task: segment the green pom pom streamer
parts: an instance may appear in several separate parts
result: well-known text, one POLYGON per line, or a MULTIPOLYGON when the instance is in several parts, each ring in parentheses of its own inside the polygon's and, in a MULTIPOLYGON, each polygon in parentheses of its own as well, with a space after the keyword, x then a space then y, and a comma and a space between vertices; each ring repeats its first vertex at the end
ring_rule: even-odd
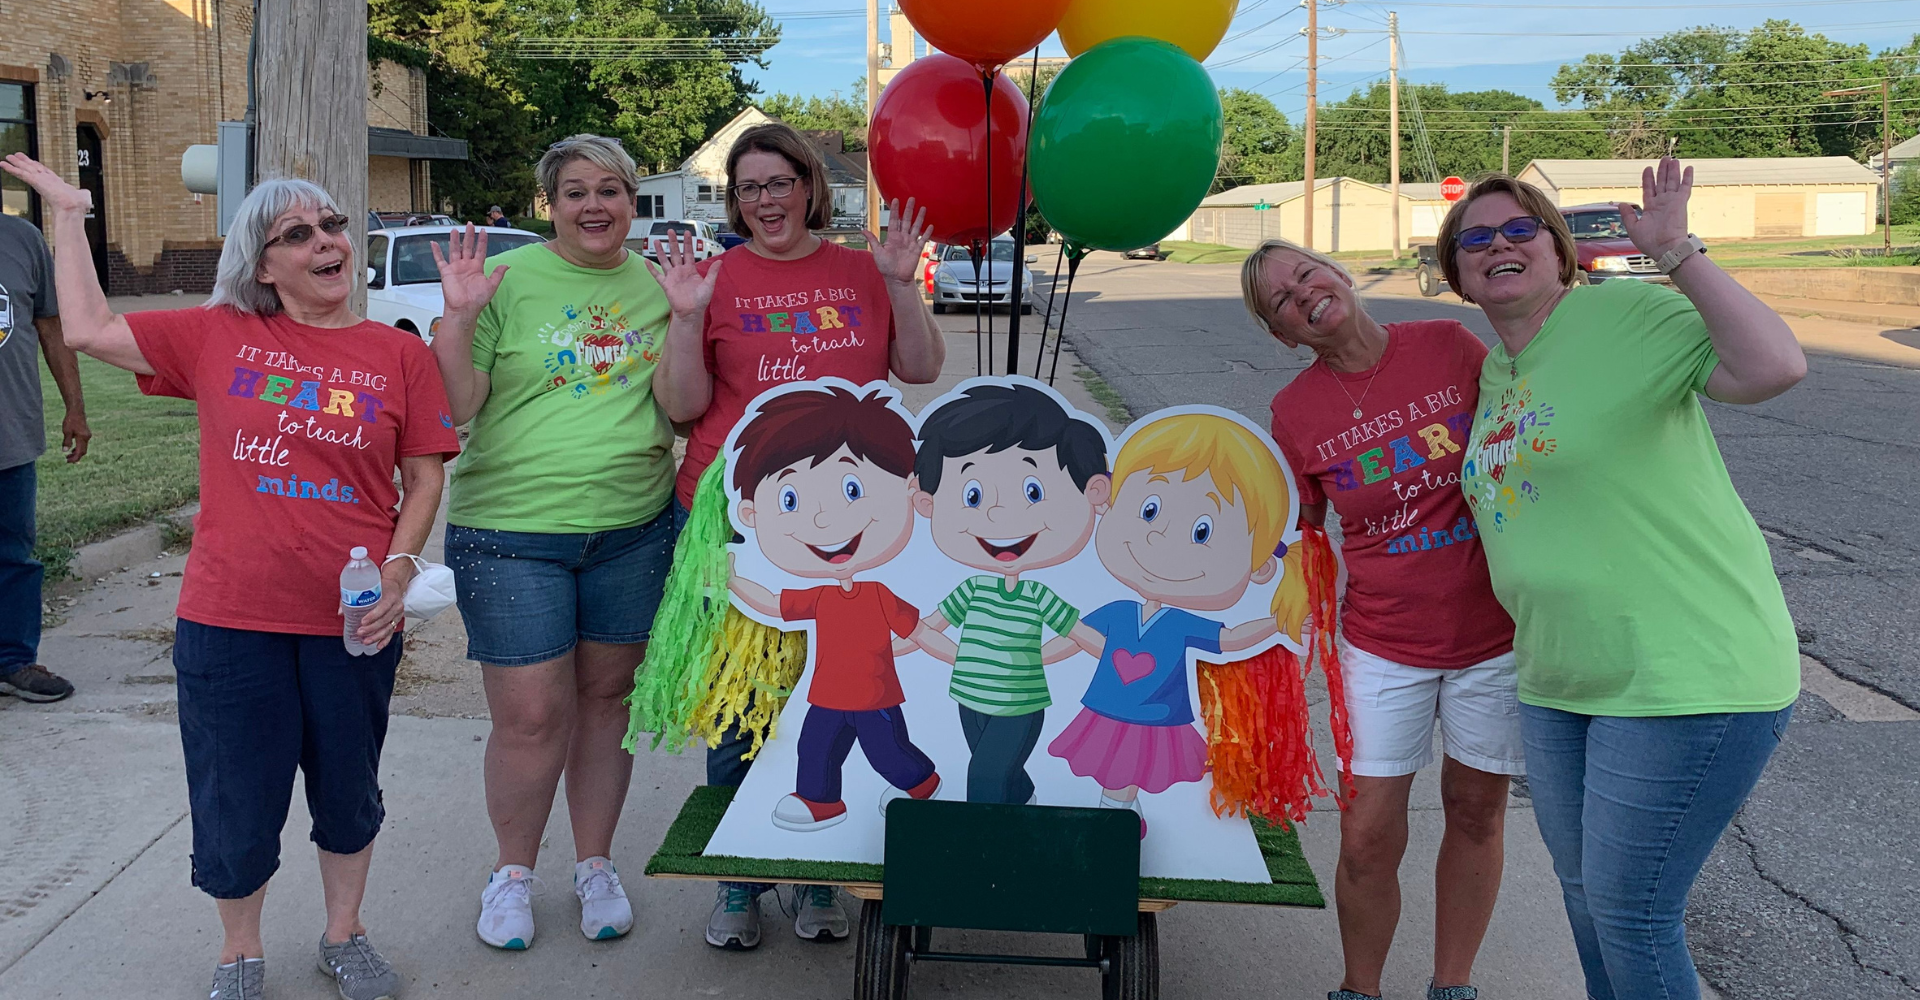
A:
POLYGON ((655 619, 646 656, 635 672, 635 688, 626 701, 630 708, 630 726, 622 746, 632 753, 647 734, 652 734, 649 749, 658 749, 664 741, 671 752, 679 752, 688 744, 693 711, 709 694, 713 681, 710 669, 714 648, 729 607, 727 547, 733 536, 724 487, 724 459, 716 458, 699 480, 690 516, 679 537, 661 603, 655 619))

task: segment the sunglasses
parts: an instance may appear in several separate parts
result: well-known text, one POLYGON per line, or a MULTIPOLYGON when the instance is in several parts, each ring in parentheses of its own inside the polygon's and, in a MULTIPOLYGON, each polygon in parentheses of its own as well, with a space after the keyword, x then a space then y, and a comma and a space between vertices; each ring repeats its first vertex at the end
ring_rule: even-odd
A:
POLYGON ((1544 224, 1543 220, 1536 216, 1525 216, 1512 219, 1498 226, 1480 226, 1461 230, 1454 239, 1458 248, 1470 253, 1484 252, 1490 247, 1496 232, 1506 238, 1508 242, 1516 244, 1530 241, 1537 236, 1544 224))
POLYGON ((334 236, 344 232, 351 221, 348 216, 337 214, 320 220, 317 224, 298 224, 290 227, 266 243, 264 247, 271 247, 277 244, 292 246, 301 246, 312 238, 316 228, 327 235, 334 236))

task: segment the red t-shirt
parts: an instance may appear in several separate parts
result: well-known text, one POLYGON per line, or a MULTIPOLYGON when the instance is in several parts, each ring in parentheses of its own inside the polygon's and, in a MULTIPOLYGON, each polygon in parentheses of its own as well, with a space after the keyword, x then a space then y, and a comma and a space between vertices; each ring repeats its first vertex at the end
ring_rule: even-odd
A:
POLYGON ((365 546, 376 564, 385 558, 397 518, 396 468, 401 457, 457 454, 459 447, 437 362, 419 338, 371 321, 344 330, 307 327, 281 315, 268 318, 224 308, 139 312, 126 316, 141 353, 157 374, 137 378, 143 393, 198 401, 201 505, 177 614, 199 624, 278 633, 340 635, 338 576, 354 546, 365 546))
POLYGON ((1354 646, 1392 661, 1412 666, 1455 669, 1487 660, 1512 649, 1514 624, 1494 596, 1477 528, 1459 485, 1463 455, 1478 399, 1478 378, 1487 349, 1466 327, 1450 319, 1387 324, 1388 344, 1378 364, 1368 372, 1336 373, 1318 360, 1279 392, 1272 402, 1272 431, 1296 476, 1303 505, 1331 500, 1340 517, 1348 582, 1343 605, 1344 635, 1354 646), (1363 417, 1352 418, 1358 400, 1363 417))
MULTIPOLYGON (((884 281, 870 253, 824 241, 815 252, 799 260, 777 261, 762 257, 743 244, 716 259, 725 260, 708 310, 703 340, 704 362, 713 379, 712 399, 706 412, 694 422, 675 486, 679 501, 690 509, 696 485, 753 399, 770 387, 831 375, 859 384, 887 379, 894 322, 884 281)), ((700 266, 704 275, 712 260, 700 266)))
POLYGON ((783 590, 780 595, 781 616, 787 621, 814 620, 814 674, 806 699, 811 706, 844 711, 867 711, 898 706, 906 700, 896 673, 892 644, 893 636, 909 637, 920 621, 920 612, 878 582, 856 582, 850 591, 833 584, 802 590, 783 590))

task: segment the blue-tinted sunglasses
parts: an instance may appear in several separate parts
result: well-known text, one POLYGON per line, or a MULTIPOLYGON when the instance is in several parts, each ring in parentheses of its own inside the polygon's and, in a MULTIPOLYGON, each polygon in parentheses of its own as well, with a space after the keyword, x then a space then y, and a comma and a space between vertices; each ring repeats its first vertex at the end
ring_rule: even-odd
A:
POLYGON ((1472 253, 1484 252, 1490 247, 1496 231, 1511 243, 1517 244, 1530 241, 1535 238, 1544 224, 1543 220, 1536 216, 1522 216, 1510 220, 1497 227, 1487 226, 1472 227, 1461 231, 1455 238, 1456 246, 1460 249, 1472 253))

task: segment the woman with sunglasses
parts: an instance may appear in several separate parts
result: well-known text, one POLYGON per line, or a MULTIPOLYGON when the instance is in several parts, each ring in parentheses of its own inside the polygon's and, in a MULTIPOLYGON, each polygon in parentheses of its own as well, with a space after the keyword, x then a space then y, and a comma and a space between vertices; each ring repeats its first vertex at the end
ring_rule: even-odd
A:
POLYGON ((1753 787, 1783 734, 1800 684, 1796 635, 1761 532, 1734 489, 1699 398, 1750 405, 1781 395, 1805 376, 1806 360, 1787 323, 1711 261, 1686 225, 1692 174, 1669 157, 1644 173, 1641 206, 1619 205, 1629 237, 1675 287, 1618 279, 1578 288, 1574 241, 1555 205, 1537 189, 1500 174, 1476 182, 1438 232, 1446 278, 1465 300, 1481 307, 1500 338, 1482 369, 1479 404, 1463 468, 1462 489, 1477 518, 1499 599, 1515 619, 1522 729, 1535 816, 1559 877, 1590 998, 1694 998, 1698 987, 1682 924, 1686 898, 1710 851, 1753 787))
POLYGON ((1416 773, 1432 763, 1436 722, 1445 744, 1439 787, 1446 821, 1435 870, 1436 928, 1428 1000, 1474 1000, 1471 971, 1498 897, 1504 854, 1504 822, 1510 777, 1524 772, 1517 711, 1512 622, 1493 596, 1484 554, 1457 482, 1486 346, 1458 321, 1433 320, 1380 324, 1366 313, 1343 266, 1324 255, 1282 240, 1268 240, 1247 259, 1242 274, 1243 299, 1258 324, 1289 348, 1309 347, 1316 360, 1275 395, 1271 430, 1297 476, 1304 522, 1321 524, 1330 499, 1340 518, 1347 581, 1339 623, 1355 791, 1340 815, 1341 835, 1335 889, 1345 968, 1342 982, 1329 1000, 1371 1000, 1381 995, 1381 977, 1401 912, 1400 866, 1407 847, 1409 795, 1416 773))
MULTIPOLYGON (((718 258, 696 263, 684 244, 665 255, 662 281, 673 309, 666 354, 655 373, 656 392, 674 422, 692 424, 675 490, 682 518, 692 506, 696 485, 755 396, 782 383, 834 375, 859 385, 895 376, 916 385, 936 380, 945 358, 945 343, 916 281, 927 230, 913 203, 892 205, 893 228, 884 243, 867 231, 868 253, 823 240, 812 231, 828 227, 833 206, 828 174, 816 145, 787 124, 769 123, 750 128, 736 140, 727 157, 726 211, 732 230, 750 238, 718 258)), ((735 950, 756 948, 761 938, 757 899, 770 885, 722 883, 706 933, 709 945, 735 950)), ((816 886, 801 894, 795 933, 809 939, 846 938, 849 923, 831 886, 816 886)), ((737 787, 748 771, 750 742, 736 734, 707 752, 708 784, 737 787)))
POLYGON ((551 206, 553 239, 487 257, 485 232, 456 232, 443 255, 435 245, 446 311, 433 347, 448 385, 453 424, 471 421, 468 449, 454 473, 445 544, 468 637, 468 658, 479 661, 493 724, 483 763, 487 808, 498 846, 493 873, 482 892, 476 930, 483 943, 510 951, 529 948, 536 937, 531 902, 538 856, 561 777, 565 776, 581 934, 594 941, 619 939, 632 929, 633 912, 610 855, 631 778, 632 756, 622 748, 635 669, 643 657, 670 564, 675 532, 671 509, 673 431, 653 394, 652 373, 664 344, 668 302, 640 257, 623 246, 636 212, 637 168, 618 140, 584 133, 554 143, 536 164, 536 177, 551 206))
POLYGON ((217 1000, 258 1000, 265 990, 261 916, 266 885, 275 872, 296 769, 303 773, 327 914, 318 962, 348 1000, 396 996, 401 979, 369 942, 360 918, 374 840, 385 818, 377 776, 401 645, 397 633, 414 567, 401 554, 418 554, 430 534, 441 495, 444 462, 459 450, 437 366, 418 338, 354 314, 355 256, 349 222, 325 190, 302 180, 266 180, 240 204, 221 253, 214 294, 202 308, 114 314, 98 282, 84 229, 91 197, 17 152, 0 165, 38 191, 50 211, 64 335, 70 347, 136 374, 143 393, 196 400, 200 427, 200 512, 180 597, 173 657, 193 831, 192 883, 216 900, 225 936, 210 995, 217 1000), (338 575, 357 546, 382 564, 382 594, 353 637, 376 651, 354 656, 343 642, 338 575))

